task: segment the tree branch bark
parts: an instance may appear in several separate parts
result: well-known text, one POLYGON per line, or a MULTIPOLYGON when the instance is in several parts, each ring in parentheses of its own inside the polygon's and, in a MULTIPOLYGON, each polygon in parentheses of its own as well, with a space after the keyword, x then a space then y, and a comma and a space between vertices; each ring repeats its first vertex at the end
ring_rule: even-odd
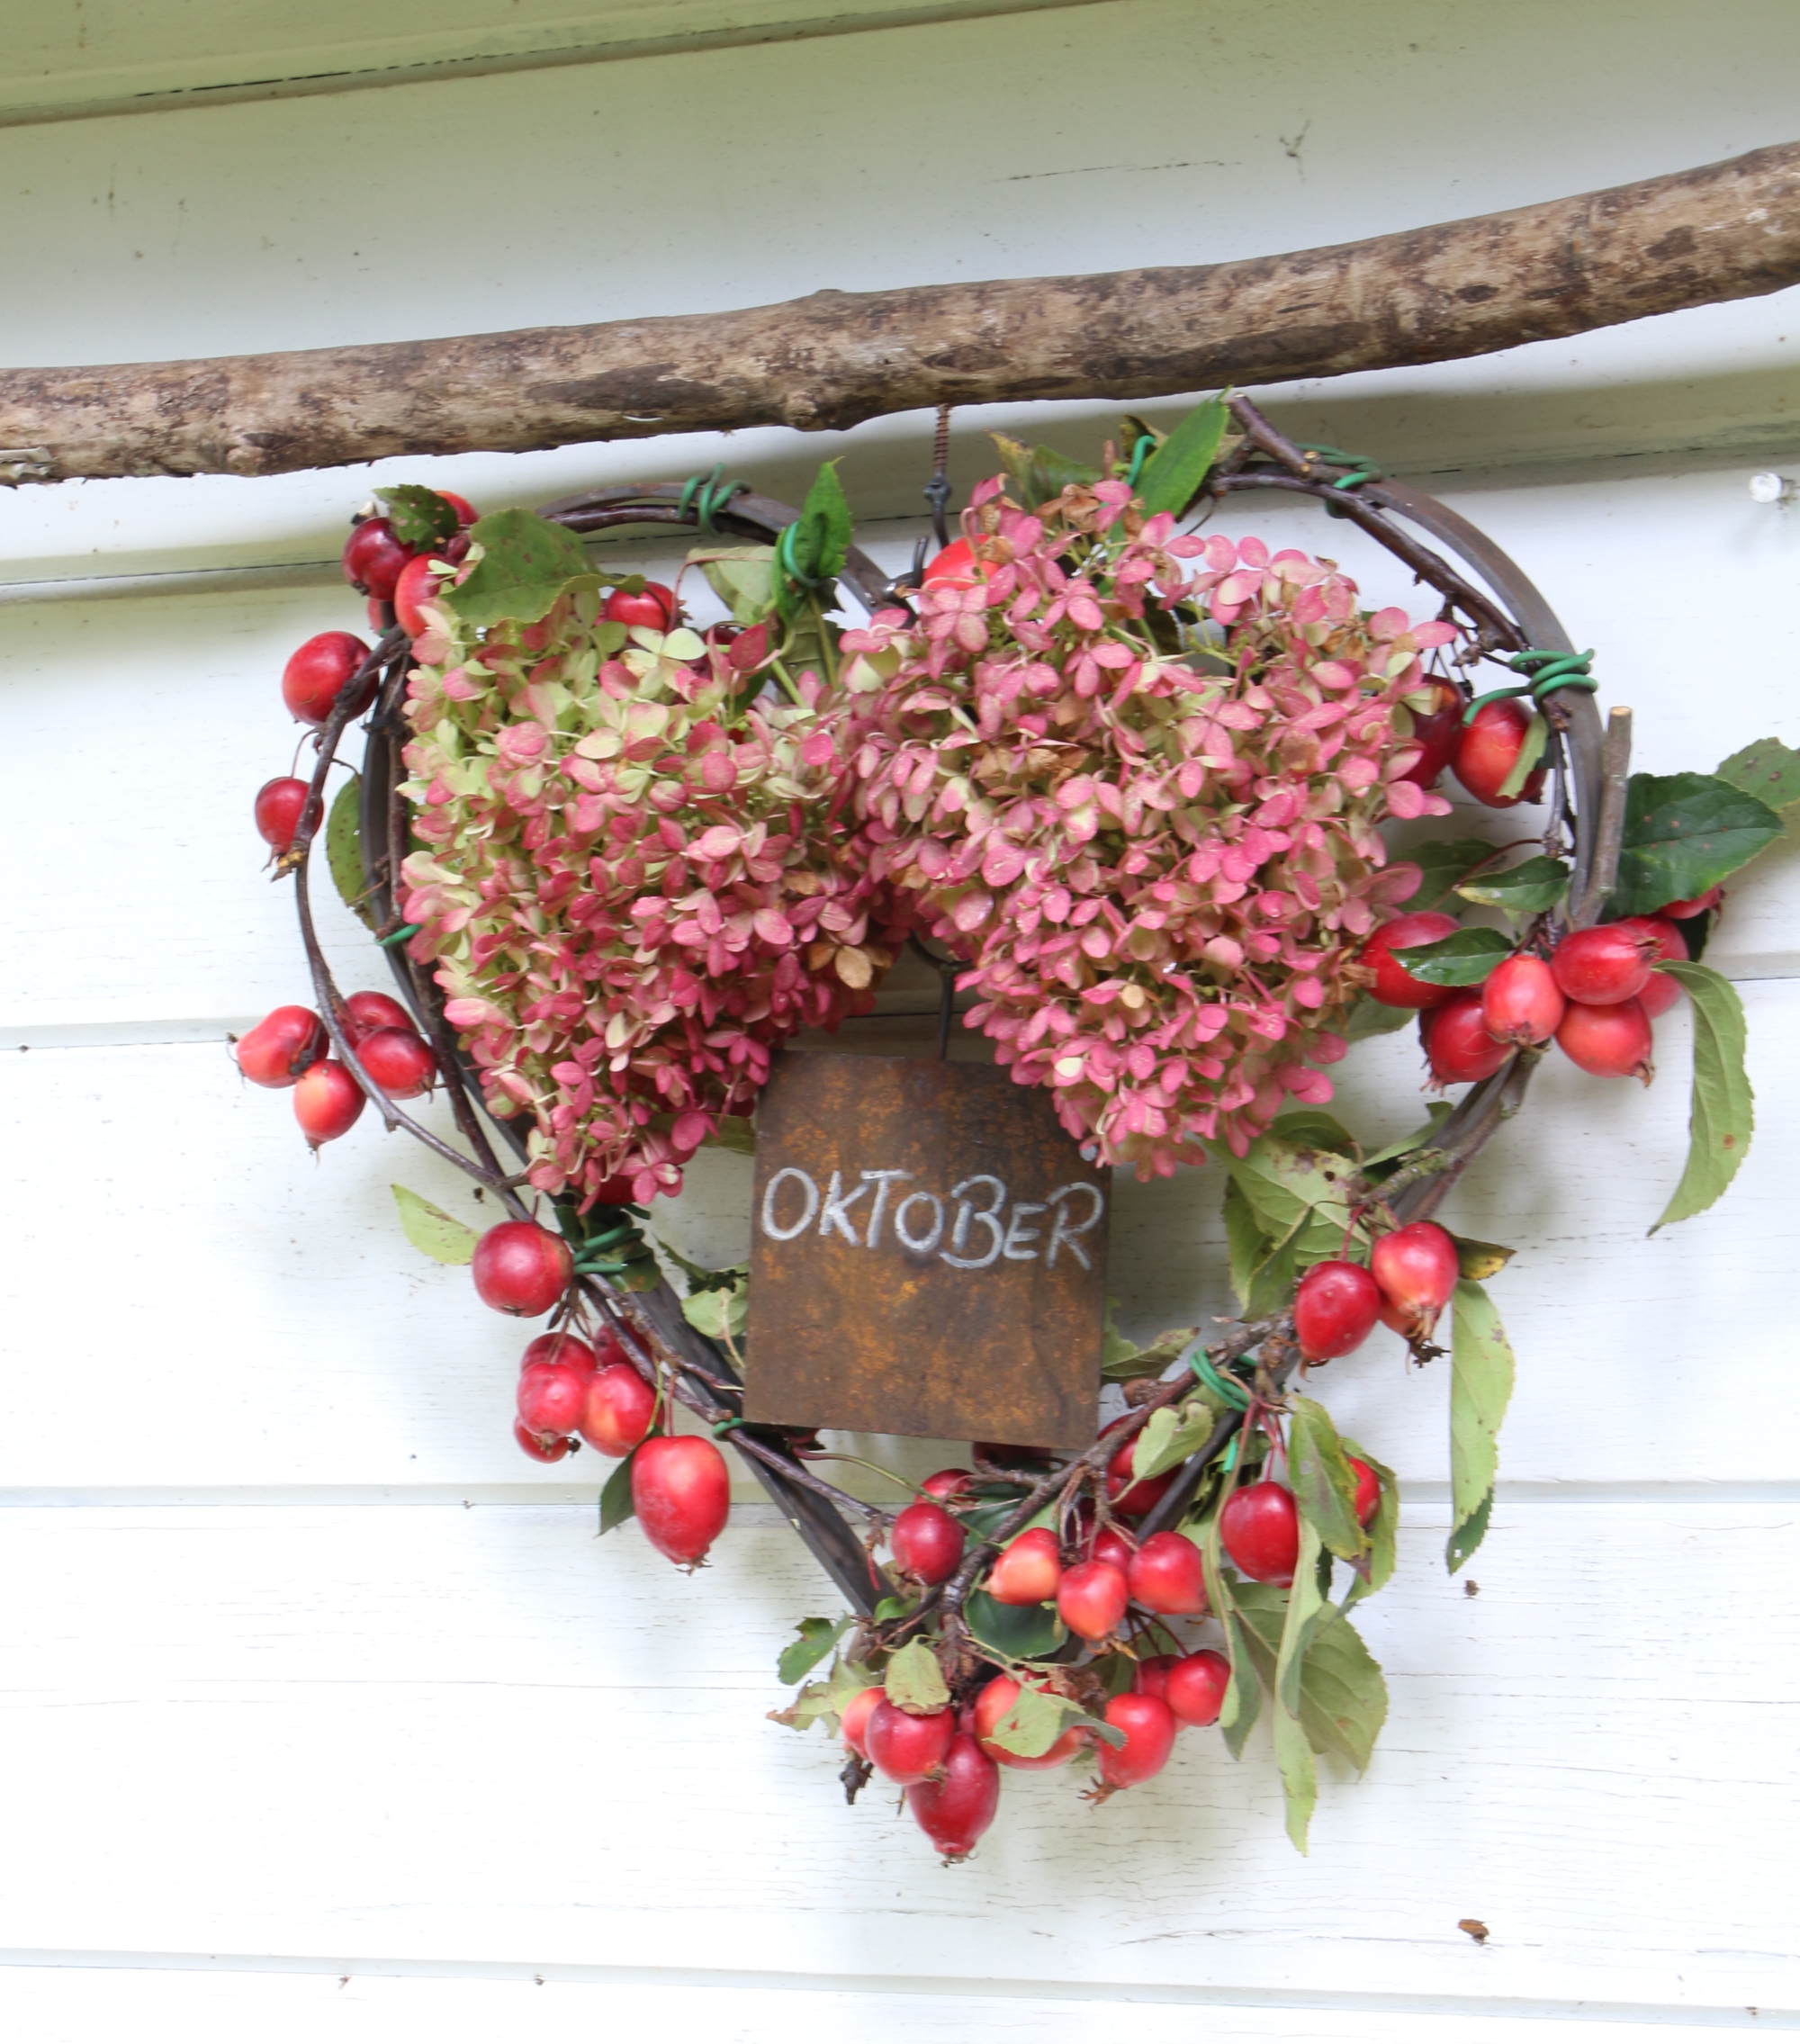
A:
POLYGON ((0 371, 0 481, 220 473, 256 475, 410 455, 525 449, 772 424, 815 431, 926 406, 1059 399, 1130 400, 1472 356, 1696 305, 1764 294, 1800 282, 1800 142, 1629 185, 1325 248, 1206 266, 814 296, 748 311, 181 363, 0 371))

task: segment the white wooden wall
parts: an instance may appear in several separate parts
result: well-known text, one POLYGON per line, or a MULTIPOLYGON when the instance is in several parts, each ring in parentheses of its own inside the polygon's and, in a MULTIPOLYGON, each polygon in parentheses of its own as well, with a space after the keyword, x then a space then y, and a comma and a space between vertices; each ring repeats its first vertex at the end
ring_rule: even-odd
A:
MULTIPOLYGON (((1717 950, 1750 1008, 1760 1123, 1754 1154, 1721 1210, 1647 1243, 1685 1141, 1683 1021, 1661 1025, 1664 1076, 1647 1096, 1554 1064, 1454 1212, 1522 1254, 1494 1289, 1522 1359, 1492 1533, 1464 1581, 1445 1577, 1444 1380, 1377 1344, 1325 1384, 1339 1419, 1400 1468, 1407 1499, 1402 1570, 1366 1616, 1394 1705, 1369 1778, 1327 1780, 1309 1860, 1284 1843, 1272 1762, 1190 1733, 1163 1778, 1093 1814, 1058 1778, 1016 1778, 977 1860, 947 1872, 879 1795, 845 1810, 826 1746, 768 1724, 778 1646, 831 1593, 765 1506, 745 1502, 701 1577, 675 1575, 633 1534, 593 1539, 594 1457, 539 1471, 508 1438, 514 1335, 399 1235, 390 1179, 477 1214, 452 1177, 369 1124, 312 1164, 280 1098, 239 1087, 224 1035, 304 987, 286 896, 261 878, 248 803, 292 747, 274 681, 292 644, 356 613, 328 563, 367 473, 23 489, 0 501, 0 730, 8 884, 0 895, 0 2022, 9 2039, 867 2038, 1324 2039, 1426 2044, 1800 2027, 1793 1810, 1800 1607, 1800 1359, 1792 1296, 1800 1241, 1800 858, 1776 859, 1736 896, 1717 950)), ((0 357, 19 364, 183 356, 750 303, 815 289, 1180 261, 1308 245, 1629 179, 1791 137, 1800 125, 1800 14, 1783 0, 1131 0, 759 43, 834 10, 694 5, 443 10, 440 46, 397 5, 313 11, 306 34, 229 0, 191 5, 164 48, 130 9, 2 6, 0 357), (662 30, 742 44, 508 72, 518 57, 655 42, 662 30), (438 56, 475 75, 366 90, 372 70, 438 56), (167 95, 275 79, 276 97, 184 108, 167 95)), ((1291 421, 1437 484, 1528 566, 1639 723, 1641 765, 1705 767, 1765 731, 1800 743, 1800 517, 1749 502, 1747 473, 1800 459, 1800 305, 1792 293, 1489 361, 1286 392, 1291 421)), ((893 560, 908 551, 924 440, 916 419, 820 442, 783 436, 387 466, 497 503, 712 464, 791 491, 832 452, 893 560)), ((1141 1332, 1225 1309, 1214 1182, 1121 1187, 1112 1287, 1141 1332)), ((1397 1133, 1418 1116, 1416 1058, 1403 1037, 1357 1052, 1348 1092, 1357 1123, 1397 1133)), ((697 1170, 679 1227, 703 1254, 744 1241, 745 1167, 724 1157, 697 1170)), ((1346 528, 1240 506, 1232 521, 1365 563, 1346 528)), ((1092 446, 1102 407, 998 419, 1092 446)), ((982 473, 971 416, 958 420, 958 482, 982 473)))

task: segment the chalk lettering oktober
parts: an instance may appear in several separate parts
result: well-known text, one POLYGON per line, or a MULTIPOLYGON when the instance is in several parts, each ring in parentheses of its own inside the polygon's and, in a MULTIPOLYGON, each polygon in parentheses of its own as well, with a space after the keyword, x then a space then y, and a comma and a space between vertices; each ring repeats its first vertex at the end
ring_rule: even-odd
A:
POLYGON ((1005 1261, 1041 1263, 1053 1270, 1065 1249, 1087 1271, 1094 1266, 1081 1238, 1094 1229, 1105 1210, 1105 1195, 1096 1184, 1079 1180, 1058 1187, 1038 1202, 1009 1202, 1008 1185, 992 1174, 975 1173, 951 1186, 947 1199, 922 1188, 895 1194, 916 1175, 902 1170, 862 1170, 848 1187, 842 1170, 833 1170, 824 1190, 809 1172, 791 1165, 774 1172, 764 1190, 756 1218, 761 1232, 774 1242, 788 1243, 812 1233, 820 1240, 841 1240, 852 1247, 879 1250, 889 1243, 913 1256, 935 1256, 953 1269, 980 1271, 1005 1261))

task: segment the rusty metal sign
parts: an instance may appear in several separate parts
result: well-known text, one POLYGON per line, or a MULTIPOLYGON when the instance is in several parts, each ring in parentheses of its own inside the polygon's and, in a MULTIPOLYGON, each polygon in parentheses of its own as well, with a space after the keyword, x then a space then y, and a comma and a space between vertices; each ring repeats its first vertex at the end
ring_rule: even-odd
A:
POLYGON ((1084 1161, 1045 1094, 992 1066, 798 1050, 781 1058, 758 1106, 745 1417, 768 1423, 1047 1446, 1084 1446, 1092 1441, 1098 1400, 1110 1192, 1109 1174, 1084 1161))

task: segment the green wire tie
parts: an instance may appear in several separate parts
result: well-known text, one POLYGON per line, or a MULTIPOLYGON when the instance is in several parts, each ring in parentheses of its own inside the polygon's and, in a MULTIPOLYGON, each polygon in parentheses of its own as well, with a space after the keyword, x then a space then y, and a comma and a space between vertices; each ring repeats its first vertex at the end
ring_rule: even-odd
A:
POLYGON ((1530 696, 1538 707, 1548 694, 1565 689, 1578 689, 1596 693, 1599 685, 1588 671, 1595 654, 1594 648, 1580 653, 1530 648, 1513 656, 1508 663, 1513 671, 1527 677, 1526 680, 1485 692, 1469 705, 1462 721, 1466 728, 1482 707, 1493 701, 1530 696))
POLYGON ((386 937, 377 940, 379 945, 383 948, 391 947, 405 941, 417 934, 423 926, 419 923, 409 923, 386 937))
POLYGON ((679 505, 679 514, 685 518, 692 508, 697 524, 703 531, 715 532, 717 515, 724 509, 735 495, 748 491, 751 485, 741 480, 724 482, 724 463, 719 462, 707 478, 696 473, 683 485, 679 505))
POLYGON ((1219 1373, 1203 1346, 1190 1351, 1185 1360, 1202 1383, 1239 1411, 1247 1411, 1250 1404, 1250 1395, 1239 1381, 1219 1373))
POLYGON ((1151 452, 1156 445, 1156 436, 1147 433, 1140 436, 1135 442, 1126 479, 1127 486, 1135 495, 1142 470, 1151 452))
POLYGON ((749 1423, 742 1417, 727 1418, 713 1426, 712 1432, 715 1438, 723 1438, 737 1428, 749 1423))

